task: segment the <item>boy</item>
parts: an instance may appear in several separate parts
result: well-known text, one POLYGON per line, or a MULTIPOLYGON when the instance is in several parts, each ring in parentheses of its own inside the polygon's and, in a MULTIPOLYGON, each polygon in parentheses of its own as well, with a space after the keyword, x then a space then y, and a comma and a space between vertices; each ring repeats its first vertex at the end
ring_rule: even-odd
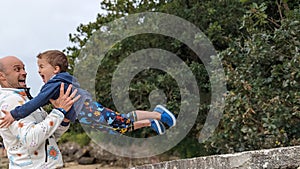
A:
POLYGON ((66 55, 62 52, 57 50, 49 50, 41 53, 37 56, 38 60, 39 73, 44 83, 45 83, 41 89, 40 93, 30 101, 23 105, 17 107, 10 112, 12 116, 11 118, 18 120, 27 116, 33 111, 42 106, 46 105, 49 101, 49 99, 57 99, 59 92, 59 87, 62 81, 66 84, 72 84, 74 88, 78 89, 78 94, 82 96, 74 105, 68 113, 66 113, 66 118, 74 122, 77 118, 81 124, 89 125, 99 130, 102 130, 104 126, 109 128, 122 134, 134 130, 144 127, 151 127, 158 135, 165 134, 165 127, 163 123, 167 124, 169 128, 176 125, 176 117, 167 109, 160 105, 156 106, 153 112, 138 110, 125 114, 121 114, 104 107, 99 103, 92 100, 91 94, 81 88, 76 78, 67 73, 68 63, 66 55))

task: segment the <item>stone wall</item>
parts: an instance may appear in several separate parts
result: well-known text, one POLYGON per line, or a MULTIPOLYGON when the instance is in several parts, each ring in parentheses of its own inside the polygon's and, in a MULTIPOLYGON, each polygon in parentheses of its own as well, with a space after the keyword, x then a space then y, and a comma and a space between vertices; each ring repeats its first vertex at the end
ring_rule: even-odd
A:
MULTIPOLYGON (((3 155, 2 152, 0 152, 0 169, 8 169, 9 160, 7 159, 6 155, 3 155)), ((0 151, 2 151, 2 149, 0 149, 0 151)))
POLYGON ((272 149, 253 151, 244 152, 232 154, 218 155, 204 157, 200 157, 188 159, 183 159, 152 164, 134 167, 130 169, 280 169, 300 169, 300 146, 296 146, 294 147, 288 147, 272 149))
MULTIPOLYGON (((140 158, 141 162, 136 162, 132 159, 127 159, 126 164, 120 165, 113 164, 118 162, 114 159, 109 159, 104 158, 106 153, 97 154, 102 160, 107 162, 113 165, 121 167, 128 168, 128 166, 136 166, 130 169, 280 169, 300 169, 300 146, 295 146, 293 147, 287 147, 272 149, 253 151, 244 152, 232 154, 217 155, 204 157, 200 157, 188 159, 181 159, 170 161, 155 163, 156 160, 151 159, 147 162, 145 159, 141 159, 140 158), (138 167, 139 163, 152 163, 154 164, 142 165, 138 167), (129 165, 128 162, 132 163, 129 165)), ((6 169, 8 166, 8 159, 0 155, 0 169, 6 169)), ((71 152, 68 156, 72 154, 76 155, 77 153, 71 152)), ((114 156, 109 155, 110 158, 114 156)))

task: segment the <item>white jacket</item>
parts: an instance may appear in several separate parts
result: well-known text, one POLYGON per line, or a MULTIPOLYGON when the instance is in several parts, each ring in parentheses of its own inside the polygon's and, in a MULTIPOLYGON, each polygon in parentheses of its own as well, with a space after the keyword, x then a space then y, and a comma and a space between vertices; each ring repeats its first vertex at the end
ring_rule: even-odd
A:
MULTIPOLYGON (((46 169, 59 168, 63 166, 62 155, 56 143, 56 139, 67 130, 69 126, 60 126, 61 123, 64 118, 64 114, 58 110, 53 109, 49 115, 42 109, 38 109, 25 118, 19 120, 12 123, 9 128, 1 128, 0 133, 4 143, 10 163, 9 164, 9 169, 46 169)), ((0 109, 3 109, 9 111, 13 109, 17 106, 24 104, 28 99, 23 89, 4 88, 0 88, 0 109)), ((4 113, 1 110, 0 116, 4 117, 4 113)))

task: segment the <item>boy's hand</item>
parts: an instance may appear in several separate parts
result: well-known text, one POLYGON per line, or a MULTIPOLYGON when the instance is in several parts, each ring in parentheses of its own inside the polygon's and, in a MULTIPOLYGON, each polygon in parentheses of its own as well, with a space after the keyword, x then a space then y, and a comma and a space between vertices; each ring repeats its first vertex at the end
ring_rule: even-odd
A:
POLYGON ((14 119, 9 111, 4 110, 0 110, 5 114, 5 116, 0 118, 1 121, 2 119, 2 122, 0 124, 0 128, 7 127, 9 127, 14 121, 14 119))

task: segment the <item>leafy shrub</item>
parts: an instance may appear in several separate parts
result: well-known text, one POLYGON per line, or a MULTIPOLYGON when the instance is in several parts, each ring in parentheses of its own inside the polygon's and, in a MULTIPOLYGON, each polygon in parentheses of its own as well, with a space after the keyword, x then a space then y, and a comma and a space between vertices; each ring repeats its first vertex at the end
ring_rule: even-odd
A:
MULTIPOLYGON (((300 120, 300 105, 299 101, 300 95, 300 56, 299 52, 300 46, 300 11, 298 7, 297 9, 287 12, 285 18, 281 20, 279 29, 266 27, 271 22, 262 22, 263 19, 267 20, 265 15, 259 15, 261 24, 247 25, 246 29, 249 31, 249 35, 242 39, 236 38, 229 48, 219 54, 223 58, 228 84, 228 92, 224 114, 218 130, 210 142, 206 143, 208 148, 214 148, 216 152, 223 153, 284 146, 300 144, 300 130, 299 126, 300 120)), ((251 23, 253 19, 258 20, 249 13, 244 18, 246 22, 251 23)), ((263 8, 261 5, 256 7, 263 8)))
POLYGON ((62 135, 63 136, 59 139, 59 143, 73 142, 77 143, 81 146, 83 146, 88 145, 91 139, 89 137, 86 133, 78 133, 70 131, 62 135))

